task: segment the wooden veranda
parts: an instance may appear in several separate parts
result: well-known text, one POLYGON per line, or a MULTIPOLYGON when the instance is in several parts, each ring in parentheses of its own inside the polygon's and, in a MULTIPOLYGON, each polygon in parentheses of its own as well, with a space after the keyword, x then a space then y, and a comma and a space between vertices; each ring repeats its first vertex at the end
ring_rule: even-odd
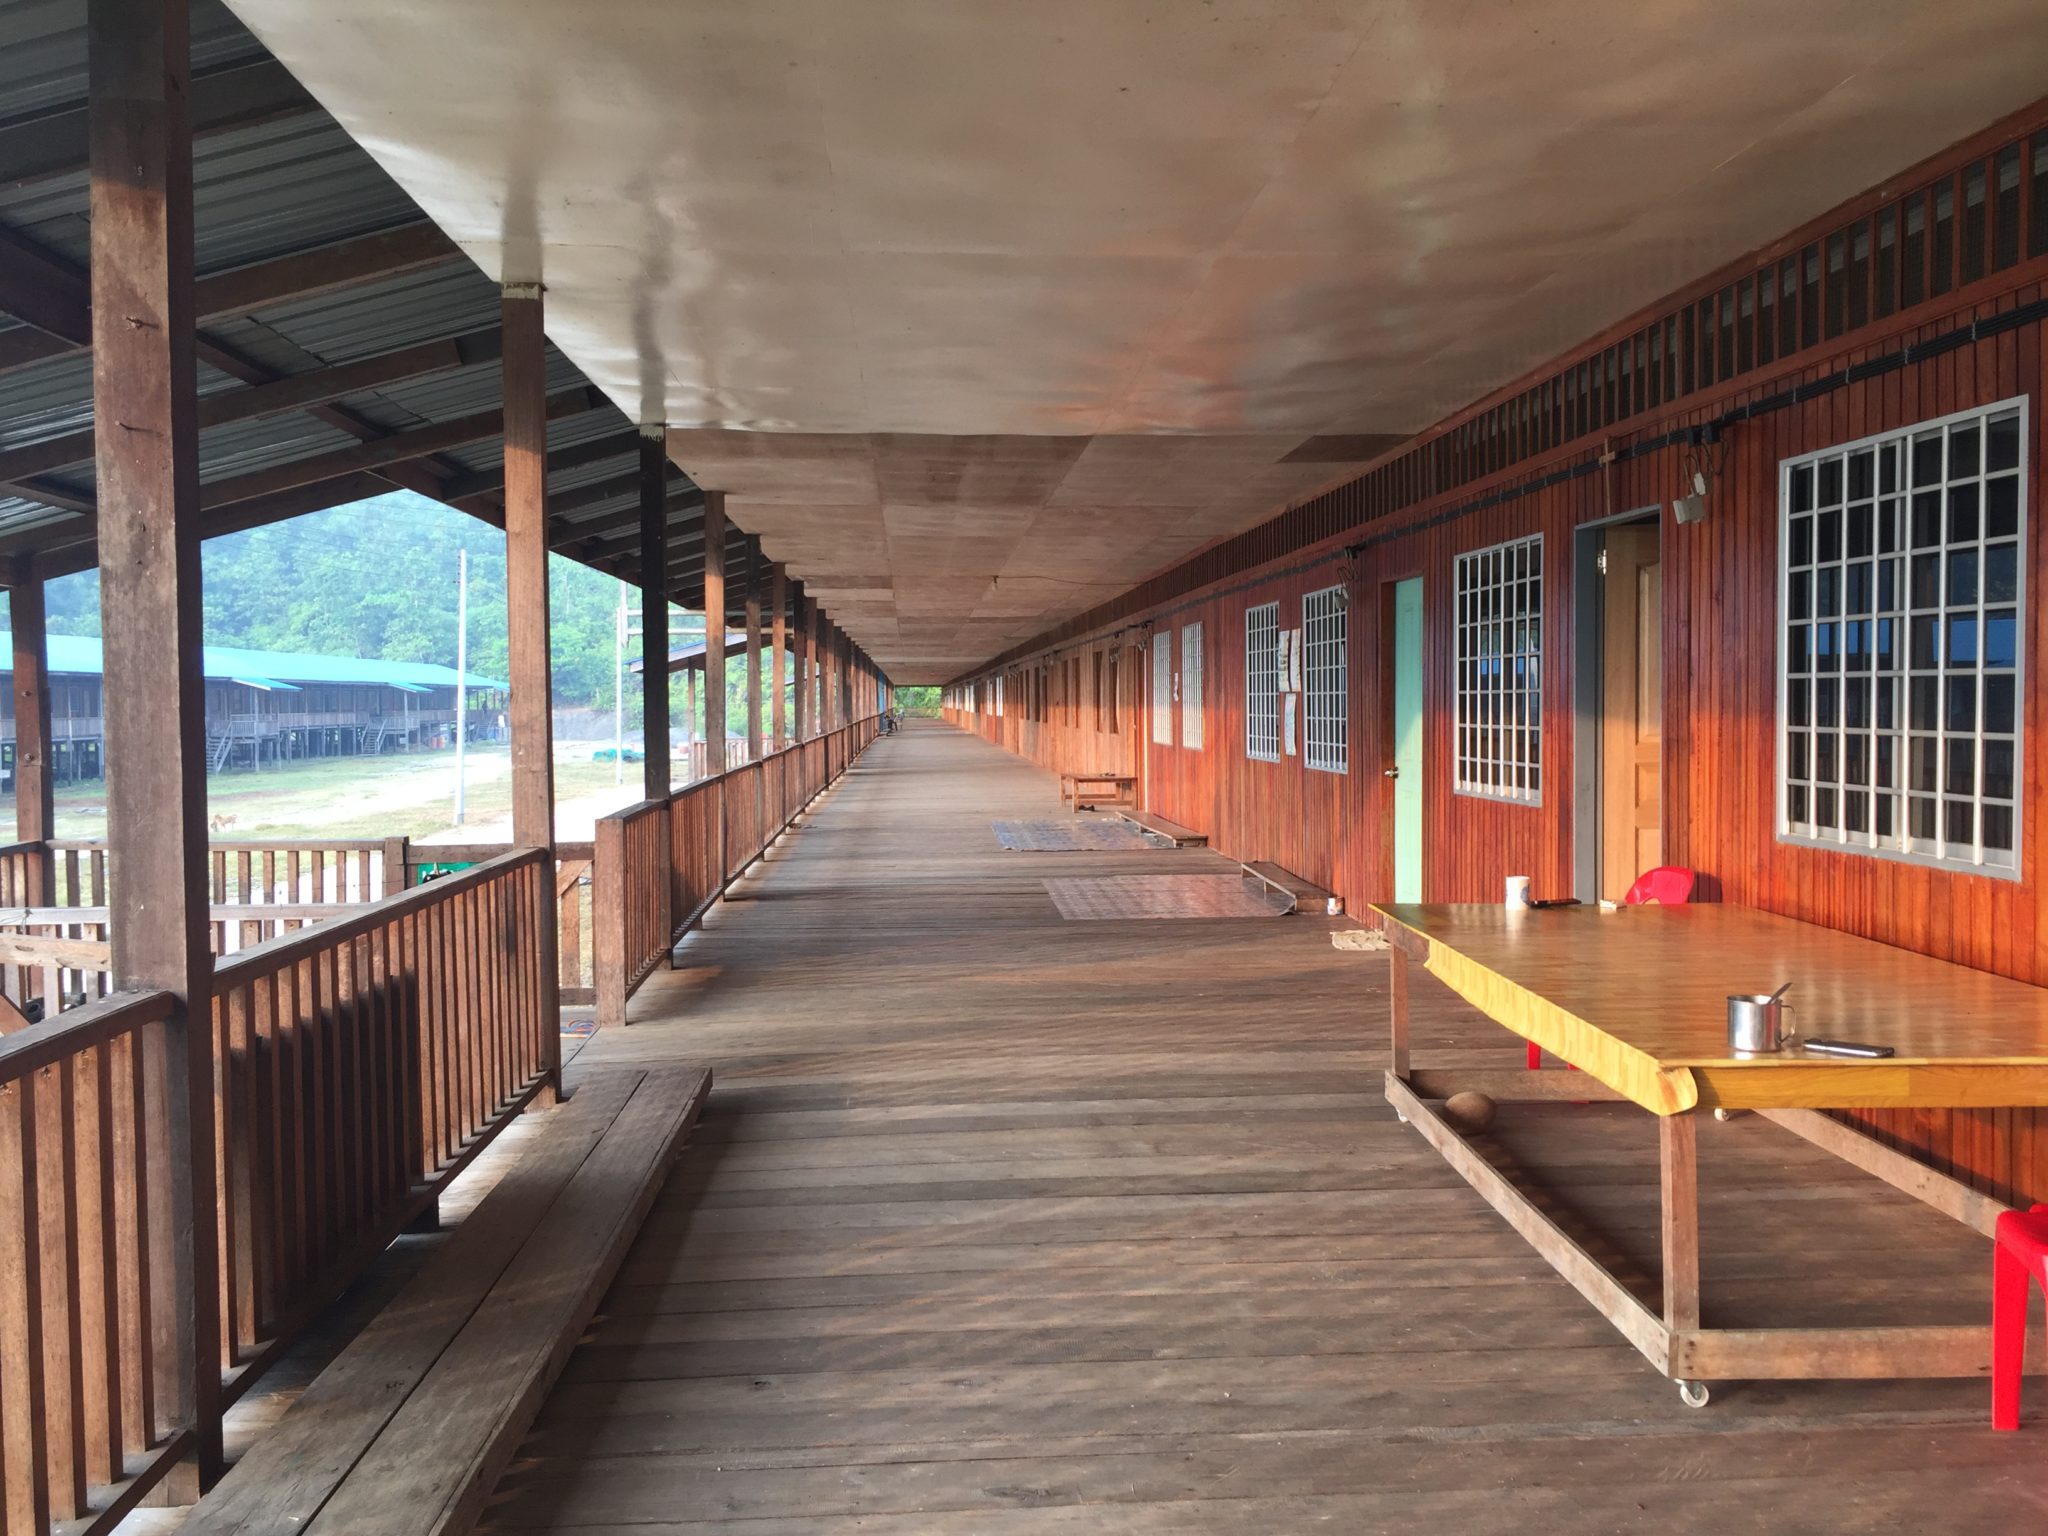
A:
MULTIPOLYGON (((990 820, 1058 816, 1057 779, 965 734, 916 721, 876 746, 632 1002, 630 1028, 600 1033, 569 1070, 702 1061, 719 1081, 700 1128, 486 1516, 486 1529, 789 1533, 1264 1532, 1312 1529, 1494 1532, 1991 1530, 2041 1514, 2037 1454, 1985 1432, 1982 1382, 1807 1382, 1730 1385, 1696 1413, 1396 1117, 1383 1098, 1388 956, 1333 948, 1333 921, 1065 922, 1038 889, 1046 876, 1235 871, 1206 850, 1037 854, 1001 851, 990 820)), ((1990 1289, 1981 1238, 1753 1119, 1702 1126, 1704 1307, 1716 1324, 1985 1320, 1990 1289)), ((1657 1135, 1618 1106, 1504 1106, 1487 1155, 1510 1175, 1540 1165, 1553 1209, 1651 1299, 1659 1284, 1657 1135)), ((1480 1070, 1517 1067, 1518 1044, 1427 979, 1415 989, 1416 1040, 1434 1062, 1480 1070)))

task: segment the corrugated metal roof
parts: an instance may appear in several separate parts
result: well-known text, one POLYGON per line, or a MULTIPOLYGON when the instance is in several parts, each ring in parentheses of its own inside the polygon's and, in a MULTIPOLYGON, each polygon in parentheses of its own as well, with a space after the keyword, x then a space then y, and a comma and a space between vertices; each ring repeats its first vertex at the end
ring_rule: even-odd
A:
MULTIPOLYGON (((81 100, 86 93, 87 37, 82 0, 9 0, 0 7, 0 102, 0 120, 42 113, 81 100)), ((260 44, 219 0, 193 0, 190 8, 191 52, 195 70, 265 53, 260 44)))
MULTIPOLYGON (((213 681, 257 677, 298 684, 315 683, 434 687, 452 687, 466 675, 468 687, 504 690, 506 682, 436 664, 291 653, 211 645, 204 647, 204 676, 213 681)), ((49 635, 45 652, 52 675, 99 675, 102 670, 102 645, 97 637, 49 635)), ((0 630, 0 674, 11 674, 12 645, 10 633, 0 630)))
MULTIPOLYGON (((327 114, 315 109, 202 136, 194 148, 196 268, 210 274, 419 221, 418 207, 327 114)), ((459 258, 204 322, 204 337, 272 377, 285 377, 496 326, 501 311, 497 287, 470 262, 459 258)), ((83 0, 0 0, 0 121, 82 105, 87 87, 83 0)), ((0 372, 0 452, 77 431, 91 421, 91 358, 79 351, 0 372)), ((334 401, 372 432, 396 432, 493 410, 502 403, 502 373, 492 362, 362 390, 334 401)), ((360 437, 301 410, 209 428, 201 436, 201 479, 208 483, 347 447, 360 437)), ((84 174, 69 172, 0 191, 0 223, 82 268, 88 255, 87 188, 84 174)), ((194 66, 197 70, 267 59, 262 46, 215 0, 193 0, 194 66)), ((77 544, 85 520, 22 497, 0 496, 0 534, 17 542, 47 525, 53 546, 77 544)), ((627 418, 607 407, 550 422, 548 446, 559 450, 626 433, 627 418)), ((565 493, 630 474, 637 456, 630 444, 601 461, 559 470, 550 483, 565 493)), ((433 456, 442 472, 492 473, 502 460, 495 437, 433 456)), ((45 475, 53 494, 90 497, 93 468, 88 462, 45 475)), ((550 393, 584 385, 581 372, 551 347, 547 376, 550 393)), ((201 392, 242 389, 243 381, 201 365, 201 392)), ((578 508, 580 519, 633 505, 630 492, 605 505, 578 508)), ((0 332, 17 328, 0 316, 0 332)))

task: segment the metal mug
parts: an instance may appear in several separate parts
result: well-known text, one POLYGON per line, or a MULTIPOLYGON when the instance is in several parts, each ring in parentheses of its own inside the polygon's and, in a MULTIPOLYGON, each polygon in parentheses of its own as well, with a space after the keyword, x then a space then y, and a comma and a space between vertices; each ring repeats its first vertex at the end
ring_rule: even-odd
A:
POLYGON ((1785 1014, 1791 1009, 1779 994, 1745 994, 1727 996, 1728 1038, 1731 1049, 1738 1055, 1775 1053, 1791 1043, 1794 1033, 1785 1027, 1785 1014))

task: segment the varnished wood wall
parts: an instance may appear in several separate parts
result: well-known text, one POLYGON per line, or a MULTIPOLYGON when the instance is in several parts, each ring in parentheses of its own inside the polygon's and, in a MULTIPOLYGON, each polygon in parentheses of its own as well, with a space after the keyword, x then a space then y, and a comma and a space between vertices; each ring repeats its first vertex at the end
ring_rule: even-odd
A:
MULTIPOLYGON (((1635 509, 1662 508, 1665 860, 1701 870, 1705 895, 1787 914, 2040 984, 2048 984, 2048 905, 2038 900, 2048 848, 2043 663, 2048 625, 2037 602, 2027 616, 2022 872, 2020 882, 1779 843, 1775 832, 1778 471, 1782 459, 2016 396, 2029 399, 2027 506, 2030 592, 2044 591, 2041 553, 2045 373, 2039 319, 1919 356, 1727 427, 1705 522, 1678 527, 1667 504, 1685 488, 1686 450, 1675 445, 1595 466, 1602 449, 1625 448, 1838 373, 2038 302, 2048 284, 2048 259, 2036 254, 1997 274, 1800 352, 1795 363, 1749 369, 1668 409, 1649 410, 1381 517, 1328 496, 1347 526, 1118 617, 1116 630, 1056 641, 1014 663, 1008 714, 1018 710, 1021 672, 1200 620, 1206 639, 1206 745, 1199 751, 1149 744, 1143 708, 1122 709, 1116 734, 953 713, 951 717, 1054 769, 1142 766, 1146 805, 1207 834, 1225 854, 1275 861, 1338 892, 1354 912, 1392 893, 1381 646, 1393 581, 1420 575, 1425 590, 1425 899, 1498 900, 1504 876, 1528 873, 1539 896, 1572 894, 1573 531, 1581 524, 1635 509), (1452 648, 1449 601, 1456 555, 1538 531, 1545 535, 1543 800, 1532 807, 1457 795, 1451 790, 1452 648), (1300 626, 1302 595, 1341 580, 1349 585, 1349 769, 1343 776, 1308 770, 1299 756, 1258 763, 1244 753, 1244 624, 1247 607, 1277 599, 1282 629, 1300 626), (1514 495, 1572 465, 1591 472, 1514 495)), ((2007 1198, 2048 1197, 2048 1114, 2014 1110, 1935 1116, 1871 1116, 1884 1134, 2007 1198)), ((1125 649, 1122 679, 1134 706, 1150 692, 1149 654, 1125 649)), ((1305 507, 1280 520, 1300 528, 1305 507)))

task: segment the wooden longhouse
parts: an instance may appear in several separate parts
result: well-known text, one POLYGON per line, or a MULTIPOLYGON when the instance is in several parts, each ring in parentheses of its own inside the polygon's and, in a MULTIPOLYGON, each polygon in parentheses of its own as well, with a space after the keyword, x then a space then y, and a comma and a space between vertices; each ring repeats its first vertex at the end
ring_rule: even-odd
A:
POLYGON ((2048 1190, 2036 609, 2048 231, 2048 36, 2021 0, 1952 8, 1734 4, 1717 11, 1098 3, 1069 9, 591 4, 506 13, 488 0, 0 0, 0 545, 10 596, 18 842, 0 853, 0 1134, 0 1526, 55 1536, 194 1503, 185 1530, 888 1531, 2006 1529, 2041 1504, 2038 1437, 1988 1429, 1990 1239, 2048 1190), (403 487, 505 530, 514 838, 425 883, 401 847, 207 846, 200 540, 403 487), (575 848, 554 837, 546 568, 552 550, 640 589, 646 793, 575 848), (56 728, 42 583, 99 567, 109 841, 84 855, 51 836, 56 728), (665 678, 734 664, 745 690, 704 687, 703 763, 672 763, 665 678), (1794 1042, 1737 1054, 1724 1007, 1790 981, 1794 1042), (941 686, 946 721, 881 734, 898 686, 941 686), (292 1410, 257 1434, 246 1396, 312 1376, 292 1410), (668 603, 712 615, 702 647, 669 647, 668 603), (565 1064, 562 1004, 589 1002, 599 1027, 565 1064), (1109 790, 1067 815, 1059 776, 1109 790), (396 1292, 367 1323, 336 1297, 396 1292))

